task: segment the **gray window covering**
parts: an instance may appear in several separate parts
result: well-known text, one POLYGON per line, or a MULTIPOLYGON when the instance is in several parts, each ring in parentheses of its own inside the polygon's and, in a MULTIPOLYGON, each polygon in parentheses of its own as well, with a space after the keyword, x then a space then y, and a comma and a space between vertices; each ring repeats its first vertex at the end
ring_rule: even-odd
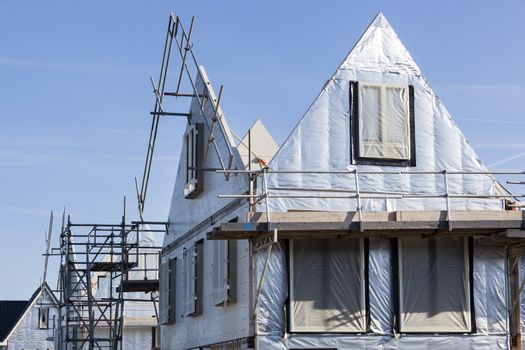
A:
POLYGON ((168 300, 170 293, 170 291, 167 283, 169 278, 168 271, 168 262, 161 262, 159 268, 159 312, 159 320, 161 324, 166 324, 168 321, 169 309, 168 300))
POLYGON ((228 240, 228 283, 229 287, 228 292, 228 302, 233 303, 237 301, 237 259, 238 261, 237 254, 237 240, 228 240))
POLYGON ((471 328, 468 242, 467 238, 459 237, 432 237, 427 239, 417 238, 400 238, 399 243, 400 269, 399 273, 400 281, 400 291, 401 331, 406 332, 450 333, 459 332, 470 332, 471 328))
POLYGON ((204 241, 200 240, 195 243, 195 271, 194 269, 195 277, 195 311, 194 316, 199 315, 203 313, 204 297, 204 241))
POLYGON ((291 326, 293 332, 362 332, 366 331, 365 308, 364 252, 362 239, 318 240, 295 240, 290 243, 291 273, 291 326))
POLYGON ((197 252, 195 246, 191 246, 190 248, 184 250, 183 254, 184 264, 184 296, 183 311, 183 315, 186 316, 194 315, 196 312, 196 301, 197 297, 196 292, 196 268, 197 252))
POLYGON ((213 293, 212 291, 213 301, 214 305, 220 305, 228 301, 228 241, 224 240, 216 240, 212 242, 213 244, 213 293))
POLYGON ((213 243, 213 290, 212 294, 214 305, 223 305, 236 301, 236 286, 237 282, 236 278, 237 270, 237 245, 236 240, 215 240, 213 243))
POLYGON ((410 134, 409 119, 410 115, 409 88, 407 85, 403 86, 363 83, 359 82, 359 100, 358 104, 359 110, 359 157, 369 158, 401 160, 406 160, 410 159, 410 134))
POLYGON ((197 123, 189 127, 184 136, 184 146, 186 153, 186 183, 184 189, 184 194, 186 198, 193 198, 202 192, 203 186, 203 180, 202 171, 195 169, 202 166, 204 145, 204 123, 197 123))
POLYGON ((177 264, 177 260, 178 259, 174 258, 169 260, 169 274, 168 287, 169 291, 168 304, 168 318, 167 323, 172 324, 176 322, 176 282, 177 264))

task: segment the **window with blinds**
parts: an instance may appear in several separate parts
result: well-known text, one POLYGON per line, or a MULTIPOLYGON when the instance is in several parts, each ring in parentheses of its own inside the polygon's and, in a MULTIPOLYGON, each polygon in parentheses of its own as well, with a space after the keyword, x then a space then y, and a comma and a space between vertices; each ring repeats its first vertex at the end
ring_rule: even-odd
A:
POLYGON ((365 304, 366 296, 364 239, 314 240, 301 239, 290 241, 290 304, 291 332, 354 333, 366 332, 366 317, 365 304))

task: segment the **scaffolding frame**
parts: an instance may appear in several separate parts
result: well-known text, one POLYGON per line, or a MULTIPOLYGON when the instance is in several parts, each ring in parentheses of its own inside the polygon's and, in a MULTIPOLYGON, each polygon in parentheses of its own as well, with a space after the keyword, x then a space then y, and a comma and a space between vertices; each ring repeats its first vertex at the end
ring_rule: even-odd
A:
POLYGON ((205 127, 208 133, 208 138, 205 144, 202 166, 206 164, 211 146, 215 152, 220 163, 221 169, 225 171, 224 176, 228 179, 230 175, 227 171, 232 169, 234 154, 230 143, 226 141, 227 149, 227 154, 222 154, 216 142, 216 132, 218 128, 225 141, 229 138, 224 122, 220 104, 224 88, 221 84, 218 96, 213 96, 208 88, 199 91, 197 84, 198 78, 209 85, 201 68, 196 58, 191 40, 196 17, 192 17, 188 31, 186 31, 179 17, 171 13, 169 17, 160 72, 157 84, 150 78, 155 100, 153 111, 149 112, 152 118, 146 157, 140 188, 136 179, 137 200, 142 220, 146 200, 156 141, 161 117, 185 117, 190 123, 192 119, 191 111, 187 112, 166 111, 164 105, 164 97, 179 98, 188 98, 197 101, 199 113, 203 116, 205 127), (177 52, 179 67, 176 71, 176 83, 172 91, 167 90, 169 80, 170 66, 173 51, 177 52), (206 118, 205 109, 209 100, 213 118, 206 118), (182 92, 185 83, 189 85, 190 91, 182 92))
MULTIPOLYGON (((265 166, 257 170, 228 170, 207 168, 201 170, 219 173, 225 172, 246 175, 250 184, 246 194, 220 194, 217 198, 228 198, 247 201, 249 209, 247 223, 225 223, 215 227, 207 239, 250 239, 253 253, 266 249, 265 263, 256 287, 252 316, 256 319, 257 307, 273 247, 278 241, 279 237, 285 239, 364 237, 400 237, 410 235, 425 237, 444 235, 481 236, 482 244, 503 246, 507 250, 506 264, 508 268, 506 279, 509 290, 508 303, 510 345, 513 350, 522 350, 521 311, 521 296, 525 288, 525 277, 520 274, 520 260, 525 253, 525 216, 523 199, 525 194, 511 194, 494 176, 525 176, 525 172, 453 171, 420 171, 416 170, 400 171, 361 171, 356 168, 347 170, 274 170, 265 166), (364 191, 360 183, 361 177, 372 176, 441 176, 443 181, 442 192, 364 191), (320 199, 355 200, 355 211, 343 213, 317 212, 270 212, 270 202, 272 198, 279 199, 320 199), (353 184, 353 188, 340 188, 270 187, 268 177, 272 174, 307 174, 348 176, 348 183, 353 184), (368 212, 363 210, 362 199, 410 199, 414 198, 444 200, 444 207, 436 211, 402 212, 368 212), (455 193, 449 188, 452 176, 486 176, 497 186, 493 194, 455 193), (502 202, 502 210, 496 211, 453 210, 453 199, 475 199, 498 200, 502 202), (257 181, 262 184, 257 193, 257 181), (287 190, 288 194, 279 193, 287 190), (419 214, 421 218, 413 218, 419 214), (413 217, 406 221, 405 217, 413 217)), ((525 184, 525 182, 512 180, 508 184, 525 184)))
MULTIPOLYGON (((93 224, 72 223, 68 215, 67 224, 63 216, 59 248, 61 260, 58 290, 60 295, 59 322, 57 329, 59 350, 95 349, 122 349, 122 333, 125 301, 145 301, 126 297, 126 293, 140 292, 151 293, 151 300, 155 306, 155 314, 158 322, 158 311, 155 304, 158 300, 160 262, 156 268, 138 268, 136 262, 149 255, 154 255, 156 261, 160 261, 161 247, 139 247, 139 235, 145 233, 168 234, 168 222, 144 222, 144 211, 159 125, 161 117, 183 117, 192 122, 191 110, 182 112, 166 111, 165 97, 176 98, 189 98, 196 103, 198 113, 203 117, 208 135, 201 166, 205 165, 212 147, 223 171, 232 170, 234 155, 220 106, 223 90, 221 85, 217 98, 208 86, 209 82, 194 53, 191 39, 194 27, 195 17, 191 19, 189 30, 185 29, 179 17, 170 13, 165 40, 160 72, 157 83, 150 77, 155 100, 153 110, 149 114, 152 119, 141 184, 135 177, 136 192, 140 221, 126 222, 125 208, 120 224, 97 223, 93 224), (99 298, 93 293, 98 282, 94 280, 103 274, 108 275, 109 297, 99 298), (174 55, 177 59, 178 66, 174 80, 169 77, 171 61, 174 55), (216 140, 218 131, 226 141, 226 151, 219 149, 216 140), (129 272, 143 272, 143 280, 130 280, 129 272), (136 242, 129 242, 130 233, 136 233, 136 242), (203 88, 198 87, 199 78, 204 84, 203 88), (155 279, 147 279, 153 272, 155 279), (170 82, 176 82, 170 88, 170 82), (100 335, 100 329, 106 330, 100 335)), ((230 173, 224 173, 225 179, 229 178, 230 173)))
POLYGON ((122 338, 125 302, 129 301, 152 302, 158 323, 158 313, 157 308, 159 284, 159 265, 148 266, 148 261, 159 262, 161 246, 140 246, 140 237, 144 234, 166 234, 168 227, 167 223, 161 222, 135 221, 126 222, 125 209, 120 224, 97 223, 93 224, 72 223, 69 215, 60 235, 59 306, 59 318, 57 328, 57 346, 58 350, 108 349, 115 350, 122 349, 122 338), (97 295, 100 286, 98 281, 102 276, 107 280, 107 286, 104 295, 97 295), (142 292, 150 294, 150 300, 129 296, 130 292, 142 292), (130 278, 130 273, 133 273, 140 278, 130 278))

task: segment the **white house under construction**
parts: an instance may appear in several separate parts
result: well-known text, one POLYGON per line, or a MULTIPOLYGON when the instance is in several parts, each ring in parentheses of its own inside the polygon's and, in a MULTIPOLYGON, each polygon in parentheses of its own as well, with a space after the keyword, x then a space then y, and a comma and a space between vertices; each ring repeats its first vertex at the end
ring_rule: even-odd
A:
MULTIPOLYGON (((203 67, 198 65, 195 74, 189 77, 193 89, 169 219, 169 228, 162 250, 160 284, 161 349, 521 349, 521 282, 518 244, 523 237, 523 213, 511 204, 515 200, 483 165, 383 15, 378 15, 326 84, 295 128, 279 149, 259 121, 239 143, 231 131, 203 67)), ((176 43, 183 52, 186 41, 189 54, 182 60, 195 61, 189 42, 190 33, 171 31, 183 38, 176 43)), ((160 98, 164 97, 164 86, 159 86, 160 98)))

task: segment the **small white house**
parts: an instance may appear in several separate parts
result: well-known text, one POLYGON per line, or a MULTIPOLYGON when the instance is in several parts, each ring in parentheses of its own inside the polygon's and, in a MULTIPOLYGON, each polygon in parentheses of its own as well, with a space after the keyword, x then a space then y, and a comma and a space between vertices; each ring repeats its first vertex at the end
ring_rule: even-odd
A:
POLYGON ((203 66, 195 79, 199 96, 206 96, 204 109, 193 99, 183 144, 169 218, 169 233, 165 238, 161 261, 160 313, 162 349, 516 349, 516 333, 511 332, 508 249, 486 241, 489 228, 480 221, 501 217, 523 222, 522 212, 504 210, 500 186, 475 153, 384 16, 379 14, 325 85, 304 116, 279 149, 259 122, 238 146, 222 112, 214 109, 216 98, 203 66), (453 217, 466 217, 475 213, 478 220, 457 221, 469 228, 454 225, 453 217), (266 169, 255 180, 246 176, 245 169, 266 169), (214 172, 229 163, 236 173, 214 172), (220 128, 208 128, 217 114, 220 128), (270 244, 260 244, 264 237, 270 237, 270 244))
POLYGON ((58 314, 58 301, 46 283, 40 286, 28 301, 20 301, 8 300, 0 301, 0 350, 45 350, 54 349, 54 337, 58 314))

